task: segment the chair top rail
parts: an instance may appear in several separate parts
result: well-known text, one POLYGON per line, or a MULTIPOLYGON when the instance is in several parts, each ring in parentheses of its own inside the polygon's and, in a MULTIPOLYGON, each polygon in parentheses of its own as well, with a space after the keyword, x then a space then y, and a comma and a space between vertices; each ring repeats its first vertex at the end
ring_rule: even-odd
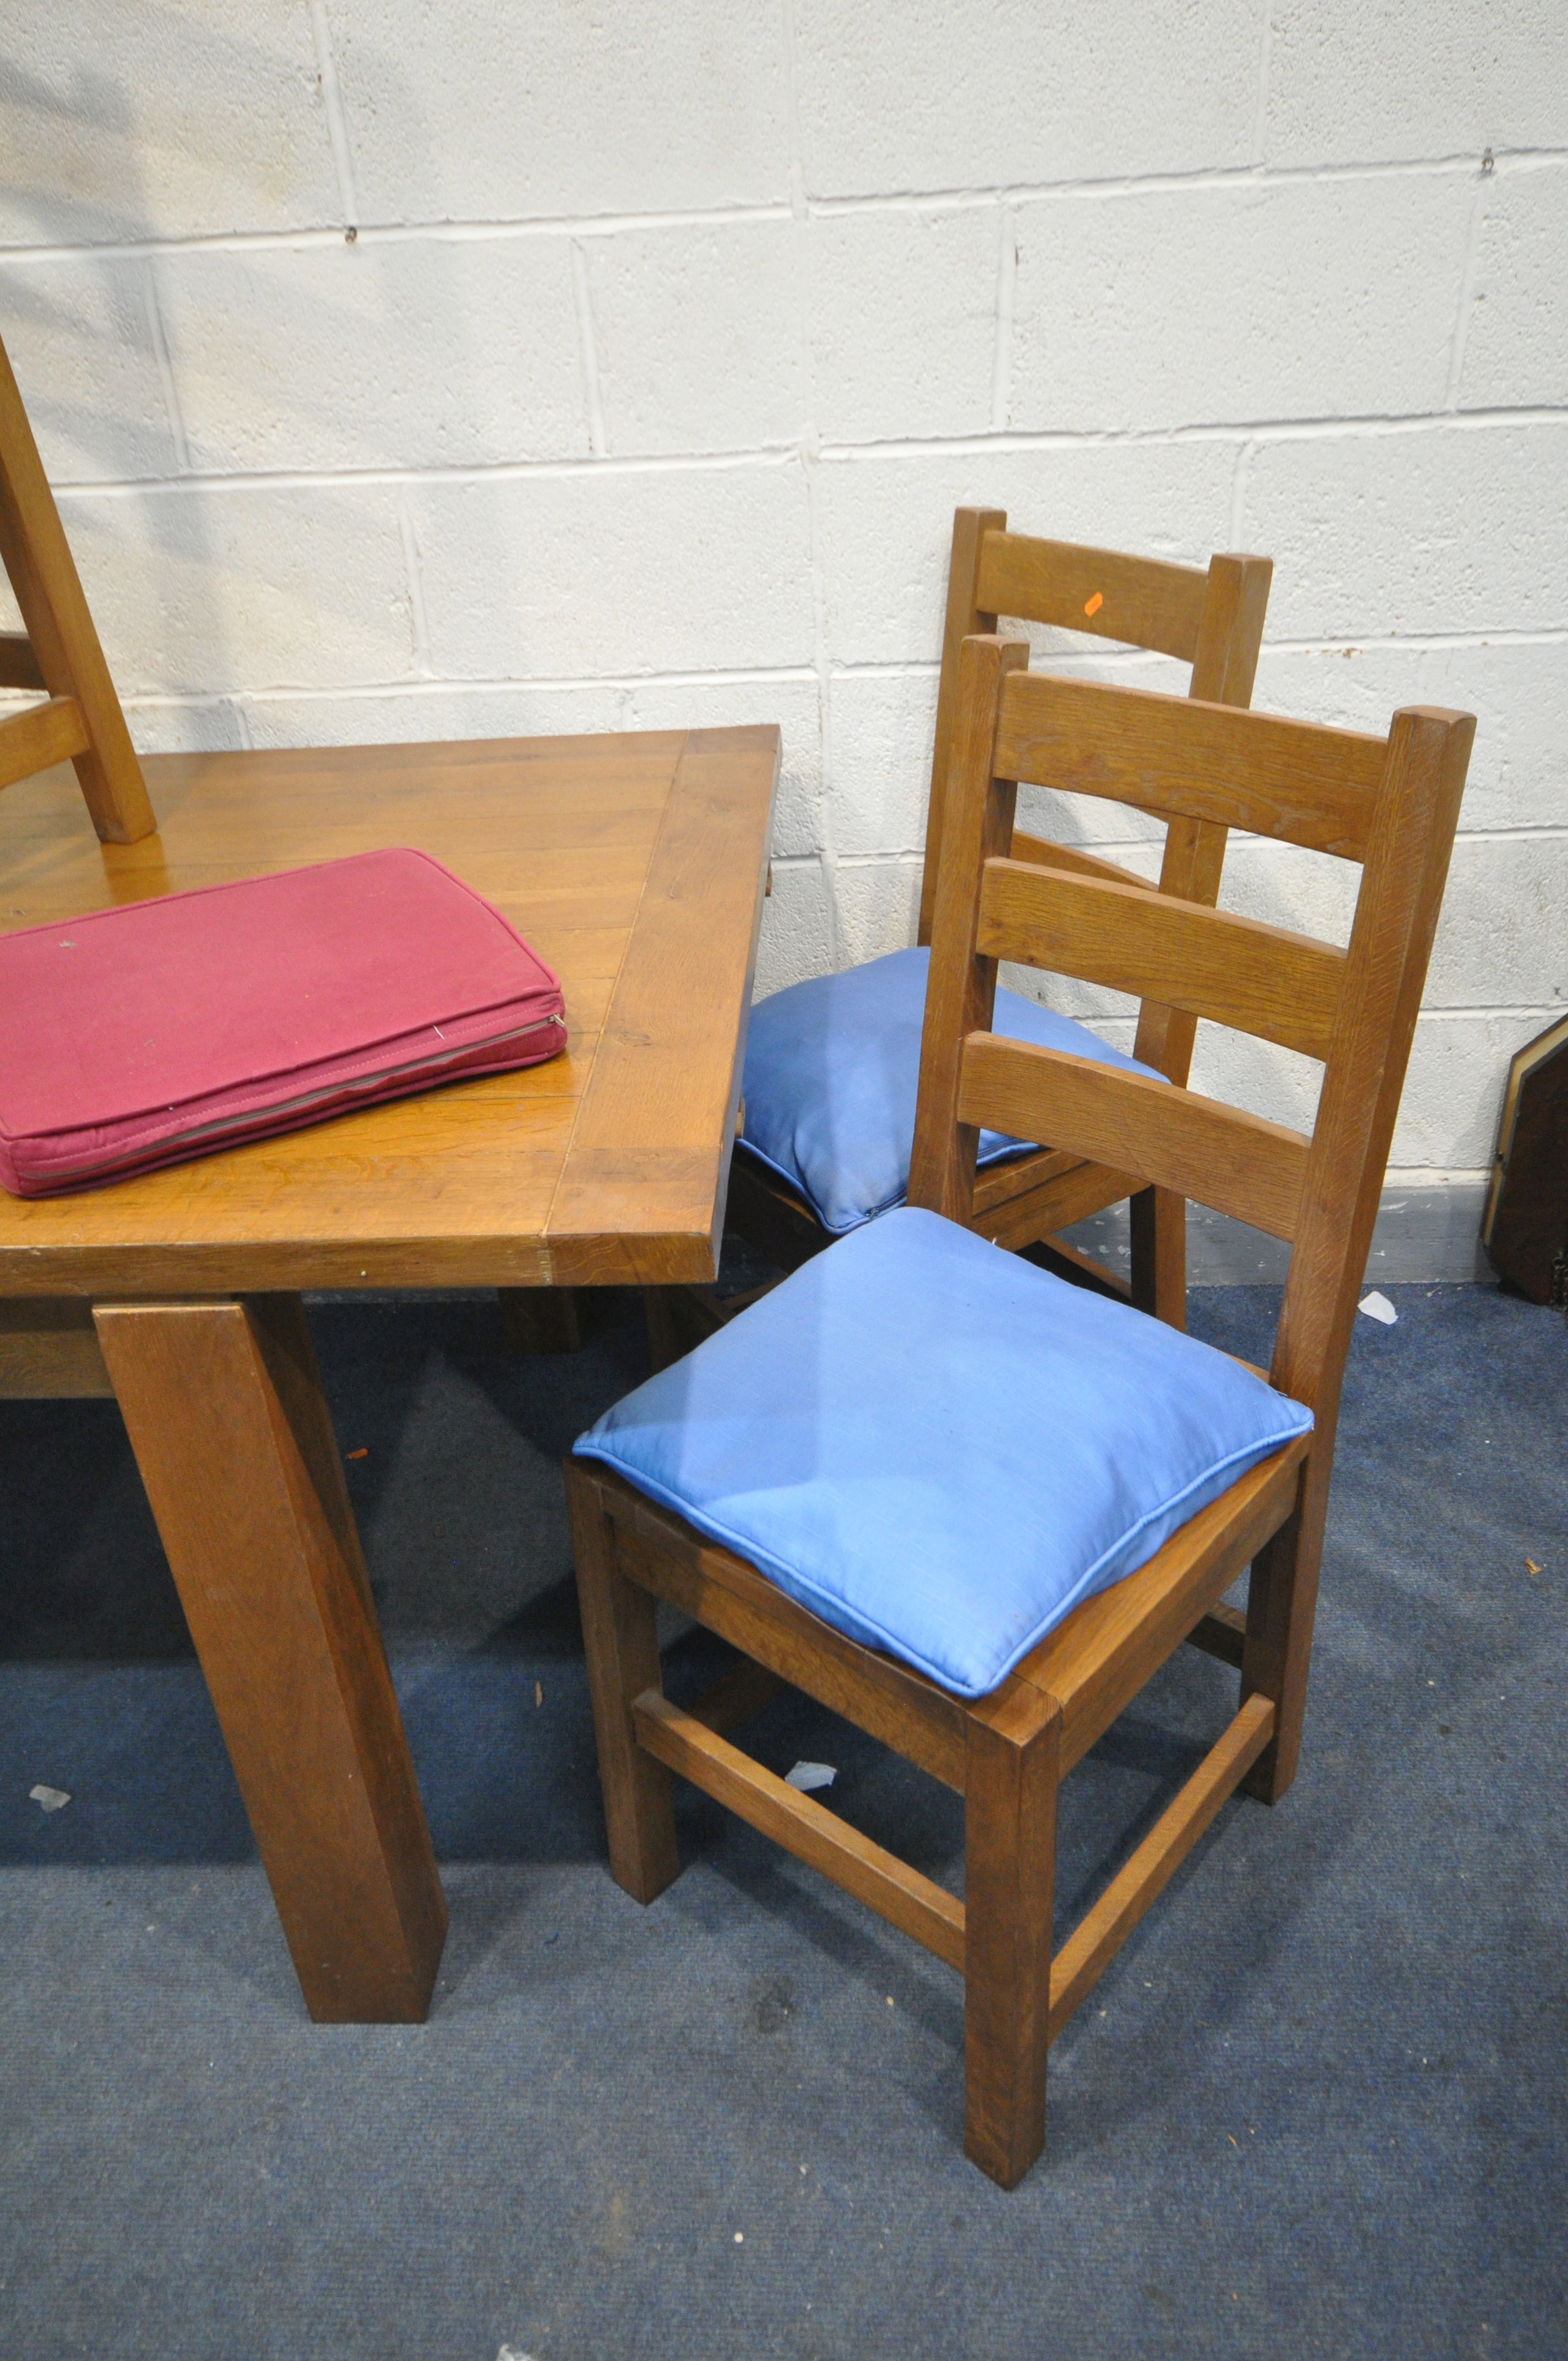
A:
POLYGON ((980 954, 1047 969, 1177 1007, 1325 1061, 1338 1015, 1345 965, 1344 951, 1306 936, 1137 886, 1010 859, 992 858, 983 866, 976 947, 980 954))
POLYGON ((1154 649, 1190 664, 1196 657, 1208 588, 1208 570, 993 529, 982 533, 975 604, 981 609, 1154 649))
POLYGON ((1290 1243, 1296 1232, 1310 1144, 1304 1135, 1181 1087, 988 1032, 970 1032, 962 1043, 956 1115, 960 1124, 1049 1143, 1153 1185, 1166 1187, 1290 1243))
POLYGON ((1373 809, 1387 755, 1387 740, 1193 699, 1014 669, 1004 681, 994 754, 994 775, 1119 801, 1168 818, 1181 817, 1236 828, 1359 862, 1365 859, 1373 809))

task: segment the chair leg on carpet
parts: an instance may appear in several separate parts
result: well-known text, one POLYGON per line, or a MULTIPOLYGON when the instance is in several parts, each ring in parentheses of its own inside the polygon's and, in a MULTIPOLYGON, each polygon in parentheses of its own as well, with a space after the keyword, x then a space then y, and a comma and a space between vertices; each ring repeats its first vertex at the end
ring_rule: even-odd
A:
POLYGON ((1054 1699, 1022 1688, 982 1702, 970 1711, 966 1770, 966 2155, 1003 2188, 1014 2187, 1040 2152, 1044 2140, 1055 1841, 1059 1753, 1059 1708, 1054 1699))
POLYGON ((1275 1702, 1275 1738, 1243 1782, 1245 1793, 1271 1804, 1280 1799, 1295 1776, 1300 1748, 1310 1657, 1322 1530, 1321 1504, 1307 1501, 1270 1540, 1252 1565, 1243 1651, 1241 1697, 1261 1693, 1275 1702))
POLYGON ((650 1688, 662 1691, 654 1598, 627 1579, 619 1567, 614 1530, 591 1474, 579 1462, 567 1460, 565 1477, 612 1875, 624 1891, 646 1905, 679 1874, 670 1772, 638 1745, 631 1710, 632 1700, 650 1688))

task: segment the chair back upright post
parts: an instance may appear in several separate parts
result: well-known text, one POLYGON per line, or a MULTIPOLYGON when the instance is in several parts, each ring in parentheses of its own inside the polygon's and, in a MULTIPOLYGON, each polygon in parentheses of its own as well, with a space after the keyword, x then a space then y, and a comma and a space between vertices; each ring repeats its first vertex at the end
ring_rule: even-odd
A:
POLYGON ((1138 691, 1028 673, 1025 643, 978 636, 966 642, 959 669, 908 1202, 969 1222, 981 1128, 1041 1137, 1268 1231, 1292 1248, 1269 1379, 1315 1414, 1294 1516, 1255 1562, 1243 1691, 1263 1690, 1277 1702, 1277 1738, 1251 1776, 1255 1793, 1279 1794, 1294 1770, 1341 1381, 1454 835, 1475 726, 1473 717, 1420 708, 1398 712, 1387 740, 1138 691), (1018 860, 1012 818, 1018 779, 1042 779, 1208 828, 1238 827, 1362 864, 1363 879, 1346 950, 1207 906, 1018 860), (1286 1046, 1322 1062, 1324 1077, 1310 1137, 1190 1091, 995 1035, 991 1029, 999 959, 1052 969, 1286 1046))
POLYGON ((47 690, 46 700, 0 720, 0 790, 67 758, 72 762, 97 834, 104 842, 129 843, 151 834, 158 824, 8 358, 0 344, 0 554, 26 627, 24 633, 0 633, 0 687, 47 690))

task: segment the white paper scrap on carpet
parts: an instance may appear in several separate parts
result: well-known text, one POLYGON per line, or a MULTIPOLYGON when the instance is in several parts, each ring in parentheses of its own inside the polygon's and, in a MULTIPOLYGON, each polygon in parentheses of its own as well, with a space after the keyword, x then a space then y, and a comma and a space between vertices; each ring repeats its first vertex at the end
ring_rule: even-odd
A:
POLYGON ((34 1785, 29 1791, 29 1798, 38 1802, 46 1813, 53 1813, 66 1806, 71 1799, 70 1793, 40 1783, 34 1785))
POLYGON ((1378 1290, 1373 1290, 1358 1305, 1359 1312, 1383 1324, 1395 1324, 1398 1317, 1397 1311, 1387 1298, 1378 1290))
POLYGON ((797 1762, 786 1776, 786 1783, 803 1793, 831 1786, 836 1779, 836 1768, 822 1763, 802 1761, 797 1762))

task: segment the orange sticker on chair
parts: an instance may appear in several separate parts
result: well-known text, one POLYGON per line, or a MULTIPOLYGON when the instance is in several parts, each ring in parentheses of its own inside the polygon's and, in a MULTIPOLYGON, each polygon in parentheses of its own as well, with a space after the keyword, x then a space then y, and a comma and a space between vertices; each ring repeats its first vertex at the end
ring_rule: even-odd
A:
POLYGON ((1085 602, 1083 610, 1087 618, 1094 616, 1104 603, 1102 594, 1097 591, 1085 602))

